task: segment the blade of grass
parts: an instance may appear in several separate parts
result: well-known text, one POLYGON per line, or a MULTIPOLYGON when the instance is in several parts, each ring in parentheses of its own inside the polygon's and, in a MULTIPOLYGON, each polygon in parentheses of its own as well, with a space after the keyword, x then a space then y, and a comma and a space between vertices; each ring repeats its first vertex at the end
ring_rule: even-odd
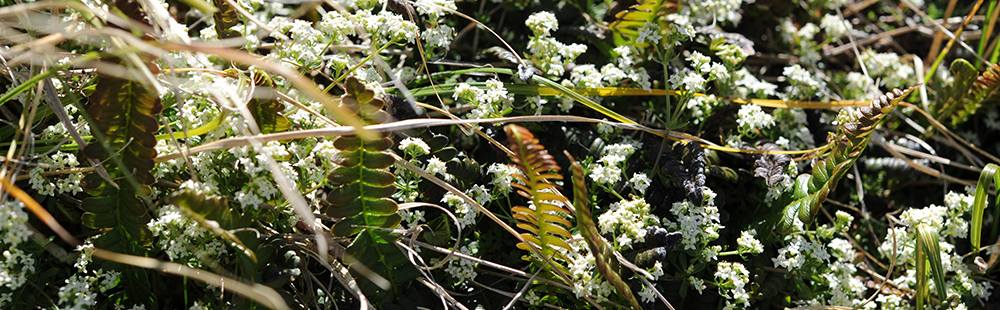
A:
POLYGON ((917 301, 918 309, 922 309, 922 302, 925 298, 929 299, 929 294, 928 290, 929 284, 926 272, 927 264, 931 269, 931 276, 935 282, 935 288, 939 300, 944 300, 947 296, 945 288, 946 284, 941 258, 938 233, 928 226, 924 224, 918 224, 916 228, 917 252, 917 259, 915 262, 917 266, 917 278, 918 282, 917 301), (926 259, 920 257, 925 255, 926 259))
MULTIPOLYGON (((973 206, 973 211, 970 235, 970 239, 973 251, 978 253, 981 243, 981 237, 982 223, 984 219, 984 211, 987 205, 986 197, 987 199, 991 178, 993 186, 1000 186, 1000 174, 997 173, 1000 168, 1000 166, 991 163, 984 167, 977 184, 973 206)), ((995 237, 997 229, 997 221, 998 217, 994 215, 994 223, 990 235, 991 238, 995 237)), ((1000 205, 1000 196, 999 194, 995 205, 1000 205)))

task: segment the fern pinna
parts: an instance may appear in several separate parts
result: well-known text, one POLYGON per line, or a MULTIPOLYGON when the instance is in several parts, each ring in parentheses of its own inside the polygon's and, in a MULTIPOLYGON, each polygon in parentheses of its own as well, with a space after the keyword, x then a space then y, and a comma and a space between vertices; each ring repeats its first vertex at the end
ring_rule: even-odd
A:
MULTIPOLYGON (((400 236, 392 231, 401 221, 396 202, 389 197, 396 191, 395 176, 386 169, 394 163, 394 158, 388 153, 393 144, 386 133, 379 138, 370 141, 354 135, 344 135, 334 139, 333 144, 339 151, 331 160, 338 165, 327 177, 334 189, 327 195, 325 213, 339 221, 330 229, 333 235, 339 237, 357 236, 346 249, 345 263, 350 266, 360 264, 388 281, 391 286, 379 285, 370 280, 374 275, 359 277, 358 283, 369 299, 376 303, 390 302, 399 290, 405 288, 403 284, 416 277, 417 272, 394 243, 400 236)), ((341 106, 354 112, 367 124, 384 123, 392 117, 382 109, 385 103, 354 77, 349 77, 345 84, 346 93, 341 98, 341 106)), ((351 268, 353 272, 359 269, 351 268)))
POLYGON ((898 103, 920 85, 916 85, 905 90, 895 89, 873 100, 869 106, 863 106, 851 113, 843 111, 837 117, 837 132, 830 137, 829 148, 825 156, 815 162, 812 167, 812 174, 802 174, 796 180, 792 191, 784 193, 787 199, 789 194, 793 200, 780 214, 781 218, 777 224, 779 229, 786 231, 793 227, 796 218, 803 223, 810 223, 829 194, 858 158, 866 147, 875 128, 884 121, 884 117, 895 108, 898 103))

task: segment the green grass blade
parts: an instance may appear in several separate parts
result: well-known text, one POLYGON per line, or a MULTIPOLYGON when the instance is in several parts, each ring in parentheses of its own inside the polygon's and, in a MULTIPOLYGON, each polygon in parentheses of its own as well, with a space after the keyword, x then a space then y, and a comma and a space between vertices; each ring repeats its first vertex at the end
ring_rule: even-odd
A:
POLYGON ((945 280, 944 271, 940 254, 939 237, 938 233, 931 228, 923 224, 919 224, 916 228, 916 234, 918 253, 916 262, 917 266, 918 292, 918 310, 924 299, 920 294, 922 291, 927 298, 928 296, 928 284, 926 270, 927 265, 930 265, 932 277, 936 283, 935 287, 939 300, 944 300, 947 296, 945 288, 946 283, 945 280), (926 260, 921 257, 926 255, 926 260))
MULTIPOLYGON (((994 186, 1000 186, 1000 174, 997 173, 1000 168, 1000 166, 991 163, 984 167, 977 184, 973 206, 973 212, 970 235, 971 244, 974 251, 978 252, 981 245, 981 235, 982 225, 988 192, 990 185, 990 179, 993 179, 994 186)), ((996 227, 994 223, 991 236, 995 235, 996 227)), ((998 196, 997 204, 1000 204, 1000 196, 998 196)))

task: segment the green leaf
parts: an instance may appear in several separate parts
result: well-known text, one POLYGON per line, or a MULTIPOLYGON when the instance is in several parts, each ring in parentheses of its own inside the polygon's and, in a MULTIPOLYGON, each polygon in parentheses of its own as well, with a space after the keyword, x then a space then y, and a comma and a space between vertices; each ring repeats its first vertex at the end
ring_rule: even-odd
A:
MULTIPOLYGON (((984 212, 987 205, 986 200, 992 179, 994 187, 1000 187, 1000 174, 997 173, 1000 168, 998 165, 991 163, 986 165, 983 169, 977 184, 974 201, 972 206, 973 210, 970 235, 970 239, 973 251, 978 252, 981 246, 982 223, 984 219, 984 212)), ((994 232, 990 235, 995 235, 998 217, 994 215, 994 232)), ((1000 195, 998 195, 995 205, 1000 207, 1000 195)))
POLYGON ((922 310, 923 301, 930 299, 928 290, 929 286, 929 282, 927 278, 927 266, 929 265, 931 269, 931 274, 936 284, 936 292, 940 300, 947 298, 945 276, 940 254, 939 237, 938 233, 928 226, 923 224, 917 224, 916 229, 917 252, 915 261, 917 269, 916 273, 918 285, 917 294, 917 308, 922 310))

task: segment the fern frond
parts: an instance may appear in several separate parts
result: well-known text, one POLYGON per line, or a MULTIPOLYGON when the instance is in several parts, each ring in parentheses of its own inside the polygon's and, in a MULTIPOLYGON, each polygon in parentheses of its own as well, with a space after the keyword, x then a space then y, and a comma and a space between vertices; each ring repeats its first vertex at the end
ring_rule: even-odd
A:
MULTIPOLYGON (((357 235, 345 252, 345 264, 356 267, 359 263, 390 282, 391 288, 380 285, 362 274, 358 275, 358 284, 369 298, 380 305, 391 302, 399 289, 419 274, 395 245, 400 236, 393 231, 401 221, 397 204, 391 197, 396 190, 395 177, 388 169, 394 162, 394 158, 388 153, 394 144, 387 134, 382 134, 379 138, 367 140, 355 135, 339 136, 332 143, 339 151, 331 160, 338 165, 328 176, 328 180, 335 188, 328 194, 326 202, 330 205, 323 212, 339 221, 330 229, 334 236, 346 237, 357 235)), ((346 93, 341 98, 341 106, 353 112, 367 124, 376 124, 388 121, 391 117, 383 108, 385 102, 375 97, 375 93, 354 77, 349 77, 345 83, 346 93)), ((358 268, 350 268, 357 272, 358 268)))
POLYGON ((608 26, 614 33, 614 40, 617 45, 621 45, 629 42, 639 47, 645 47, 650 45, 647 43, 634 43, 639 34, 639 29, 648 22, 659 24, 661 29, 665 29, 670 26, 665 17, 670 14, 678 12, 680 8, 680 2, 675 0, 639 0, 638 4, 634 5, 627 10, 616 13, 616 20, 608 26))
POLYGON ((231 28, 239 23, 239 16, 235 9, 230 5, 229 1, 223 0, 214 0, 213 4, 219 9, 213 13, 213 18, 215 22, 215 29, 220 39, 234 38, 240 36, 239 32, 232 29, 231 28))
POLYGON ((574 206, 576 212, 577 226, 581 235, 587 243, 594 257, 598 272, 615 287, 619 294, 628 301, 631 307, 636 310, 642 309, 627 283, 620 276, 621 267, 608 241, 601 236, 588 207, 587 191, 583 167, 566 151, 564 154, 570 159, 572 171, 574 206))
POLYGON ((875 128, 884 121, 884 117, 895 108, 899 101, 921 85, 917 85, 904 90, 896 89, 872 100, 870 105, 861 107, 852 113, 841 113, 837 119, 838 123, 837 132, 831 137, 829 150, 824 157, 816 161, 812 167, 812 173, 800 175, 796 180, 793 191, 785 193, 792 196, 794 201, 787 205, 780 215, 779 229, 784 231, 793 227, 794 220, 797 219, 804 223, 810 223, 827 197, 830 191, 834 190, 841 179, 860 156, 867 145, 875 128))
MULTIPOLYGON (((517 226, 529 232, 521 234, 525 240, 538 247, 546 257, 555 257, 568 261, 566 257, 553 247, 558 247, 571 251, 572 247, 564 241, 573 235, 567 229, 573 225, 565 218, 573 212, 562 206, 568 203, 568 199, 555 193, 559 188, 545 181, 550 180, 562 179, 562 175, 550 172, 560 170, 559 166, 531 132, 524 128, 516 125, 508 125, 503 128, 508 136, 509 147, 515 155, 510 158, 524 175, 515 175, 522 184, 515 182, 510 184, 518 189, 518 194, 532 201, 533 207, 516 206, 512 208, 513 217, 520 221, 517 226)), ((518 249, 529 250, 529 245, 522 242, 517 244, 518 249)))

